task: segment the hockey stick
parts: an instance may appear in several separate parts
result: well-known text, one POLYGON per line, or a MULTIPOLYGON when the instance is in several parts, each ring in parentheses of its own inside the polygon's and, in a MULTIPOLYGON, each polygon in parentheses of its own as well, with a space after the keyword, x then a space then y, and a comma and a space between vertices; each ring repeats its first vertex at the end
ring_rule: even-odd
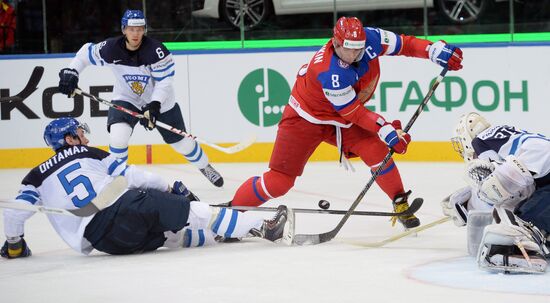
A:
MULTIPOLYGON (((297 234, 294 238, 294 243, 298 245, 311 245, 323 243, 332 240, 338 233, 349 218, 366 193, 370 188, 382 170, 395 152, 391 149, 390 151, 372 175, 369 181, 355 200, 348 211, 342 218, 338 224, 333 230, 319 234, 297 234)), ((447 68, 444 68, 438 76, 425 97, 403 130, 404 132, 408 132, 422 111, 447 72, 447 68)))
POLYGON ((387 244, 398 240, 409 235, 420 232, 448 221, 452 218, 447 216, 430 223, 413 228, 378 242, 366 242, 347 240, 341 240, 345 243, 363 247, 368 248, 372 248, 381 247, 387 244))
MULTIPOLYGON (((18 202, 14 201, 8 201, 0 200, 0 208, 4 208, 24 210, 28 211, 39 212, 46 214, 52 214, 74 216, 85 217, 89 216, 88 212, 92 212, 94 207, 92 203, 88 204, 82 208, 72 210, 60 208, 49 207, 40 205, 36 205, 25 203, 18 202)), ((95 210, 92 214, 98 211, 99 210, 95 210)))
MULTIPOLYGON (((416 198, 411 204, 409 208, 405 211, 396 213, 394 212, 387 212, 365 211, 353 211, 351 215, 372 216, 408 216, 413 214, 420 209, 423 203, 423 198, 416 198)), ((310 213, 329 214, 344 215, 349 211, 343 210, 329 210, 315 209, 293 208, 294 213, 310 213)), ((216 205, 209 205, 215 207, 222 207, 230 209, 238 210, 253 211, 277 211, 277 207, 260 207, 238 206, 228 206, 221 204, 216 205)))
POLYGON ((0 208, 8 208, 25 210, 49 214, 72 215, 72 216, 87 217, 92 215, 109 206, 127 191, 128 185, 126 178, 122 176, 116 176, 110 183, 105 186, 97 196, 93 198, 91 202, 82 207, 75 209, 67 209, 44 206, 12 201, 0 200, 0 208))
MULTIPOLYGON (((160 121, 156 121, 156 125, 172 132, 179 135, 189 137, 197 142, 211 147, 215 149, 228 154, 232 154, 243 150, 250 146, 256 139, 254 135, 252 135, 239 143, 235 145, 228 147, 224 147, 210 142, 196 137, 179 129, 173 127, 160 121)), ((75 93, 86 97, 115 109, 121 111, 139 119, 145 118, 145 116, 139 113, 133 111, 124 107, 114 104, 109 101, 95 96, 91 94, 85 92, 78 88, 75 89, 75 93)))
POLYGON ((13 96, 11 96, 0 98, 0 103, 4 102, 21 101, 25 99, 30 96, 33 92, 37 90, 37 86, 41 79, 44 71, 44 67, 40 66, 35 66, 29 80, 26 85, 21 92, 13 96))

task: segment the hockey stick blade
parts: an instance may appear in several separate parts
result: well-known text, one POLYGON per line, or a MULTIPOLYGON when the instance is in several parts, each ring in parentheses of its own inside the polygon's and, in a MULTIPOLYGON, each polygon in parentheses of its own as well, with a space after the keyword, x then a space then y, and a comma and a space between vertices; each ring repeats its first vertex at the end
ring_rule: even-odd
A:
POLYGON ((44 67, 40 66, 35 66, 33 71, 26 85, 21 92, 13 96, 11 96, 0 98, 0 103, 3 102, 21 101, 25 99, 30 96, 33 92, 37 90, 38 86, 44 72, 44 67))
POLYGON ((199 138, 195 138, 196 141, 200 143, 211 147, 219 151, 229 154, 231 154, 239 152, 247 148, 251 145, 256 141, 256 136, 254 135, 250 135, 250 136, 246 138, 242 141, 237 144, 233 145, 234 146, 225 147, 203 140, 199 138))
MULTIPOLYGON (((366 211, 356 211, 352 212, 352 215, 369 216, 408 216, 413 214, 419 210, 423 203, 423 198, 415 198, 411 204, 408 209, 402 212, 388 212, 366 211)), ((294 213, 326 214, 345 215, 347 212, 347 210, 327 210, 315 209, 293 208, 294 213)), ((221 204, 217 205, 210 205, 213 207, 221 207, 238 210, 253 211, 277 211, 277 207, 259 207, 237 206, 228 206, 228 204, 221 204)))
POLYGON ((375 242, 366 242, 347 240, 342 240, 342 242, 356 246, 368 248, 372 248, 381 247, 389 243, 396 241, 409 235, 423 231, 451 220, 451 217, 446 216, 430 223, 423 225, 410 229, 381 241, 375 242))
MULTIPOLYGON (((156 126, 160 127, 179 135, 185 137, 189 137, 197 142, 211 147, 217 150, 228 154, 232 154, 243 150, 248 147, 255 142, 256 138, 253 134, 245 140, 235 145, 228 147, 224 147, 210 142, 196 137, 182 130, 173 127, 161 121, 156 121, 156 126)), ((143 114, 136 112, 124 107, 115 104, 110 101, 103 99, 89 93, 83 91, 79 88, 75 89, 75 93, 89 98, 92 100, 105 105, 114 109, 120 111, 137 118, 141 119, 145 117, 143 114)))

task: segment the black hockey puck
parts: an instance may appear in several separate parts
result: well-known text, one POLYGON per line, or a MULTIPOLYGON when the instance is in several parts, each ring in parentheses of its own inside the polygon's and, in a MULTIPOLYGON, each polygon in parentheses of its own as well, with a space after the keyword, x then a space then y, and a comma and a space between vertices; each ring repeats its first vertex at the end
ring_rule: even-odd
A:
POLYGON ((326 200, 320 200, 318 204, 318 206, 322 209, 326 210, 330 208, 330 203, 326 200))

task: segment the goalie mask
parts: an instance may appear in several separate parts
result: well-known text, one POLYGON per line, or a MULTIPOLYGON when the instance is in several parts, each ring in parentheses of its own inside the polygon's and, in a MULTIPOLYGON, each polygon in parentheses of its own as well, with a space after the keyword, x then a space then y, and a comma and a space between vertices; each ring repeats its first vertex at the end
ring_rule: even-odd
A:
POLYGON ((462 115, 459 122, 456 126, 454 130, 454 135, 451 139, 453 146, 454 150, 457 151, 466 162, 473 160, 475 156, 475 152, 472 145, 472 140, 479 134, 483 131, 490 127, 490 125, 484 117, 474 112, 468 114, 462 115))
POLYGON ((59 118, 52 121, 46 126, 43 137, 47 145, 51 147, 55 151, 56 151, 66 145, 65 136, 68 135, 75 137, 79 136, 78 135, 77 131, 80 127, 85 133, 90 133, 89 128, 86 123, 82 124, 74 118, 66 117, 62 117, 64 118, 59 118))

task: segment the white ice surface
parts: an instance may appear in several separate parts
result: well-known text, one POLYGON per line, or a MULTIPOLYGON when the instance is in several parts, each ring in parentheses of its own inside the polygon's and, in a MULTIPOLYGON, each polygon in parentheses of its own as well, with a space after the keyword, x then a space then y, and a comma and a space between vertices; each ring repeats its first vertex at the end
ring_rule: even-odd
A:
MULTIPOLYGON (((348 221, 335 240, 318 246, 286 247, 255 239, 203 248, 185 249, 170 251, 164 250, 142 255, 112 256, 96 253, 86 257, 71 251, 54 232, 44 215, 36 214, 27 222, 25 236, 33 252, 32 258, 0 261, 0 302, 279 302, 443 302, 447 303, 458 302, 550 302, 550 275, 496 275, 479 271, 467 253, 464 228, 458 228, 449 222, 428 229, 414 237, 408 237, 376 249, 367 249, 347 244, 343 240, 379 241, 402 231, 399 227, 392 228, 387 218, 356 216, 348 221)), ((304 174, 285 197, 268 202, 265 206, 274 206, 282 203, 298 208, 316 208, 320 199, 331 201, 331 209, 348 209, 371 176, 359 162, 353 163, 359 172, 349 173, 338 167, 336 163, 309 163, 304 174)), ((466 184, 462 179, 462 165, 458 163, 398 163, 406 187, 413 190, 413 197, 423 197, 425 201, 418 215, 424 224, 442 218, 439 201, 454 190, 466 184)), ((261 174, 267 167, 266 163, 254 164, 215 164, 216 168, 224 175, 226 185, 222 190, 214 187, 191 165, 159 165, 145 167, 162 175, 170 182, 180 178, 204 201, 218 203, 230 200, 237 187, 250 176, 261 174)), ((322 233, 335 227, 341 215, 297 214, 297 233, 322 233)), ((13 198, 27 170, 0 170, 0 198, 13 198)), ((367 193, 358 210, 391 211, 390 202, 375 184, 367 193)))

